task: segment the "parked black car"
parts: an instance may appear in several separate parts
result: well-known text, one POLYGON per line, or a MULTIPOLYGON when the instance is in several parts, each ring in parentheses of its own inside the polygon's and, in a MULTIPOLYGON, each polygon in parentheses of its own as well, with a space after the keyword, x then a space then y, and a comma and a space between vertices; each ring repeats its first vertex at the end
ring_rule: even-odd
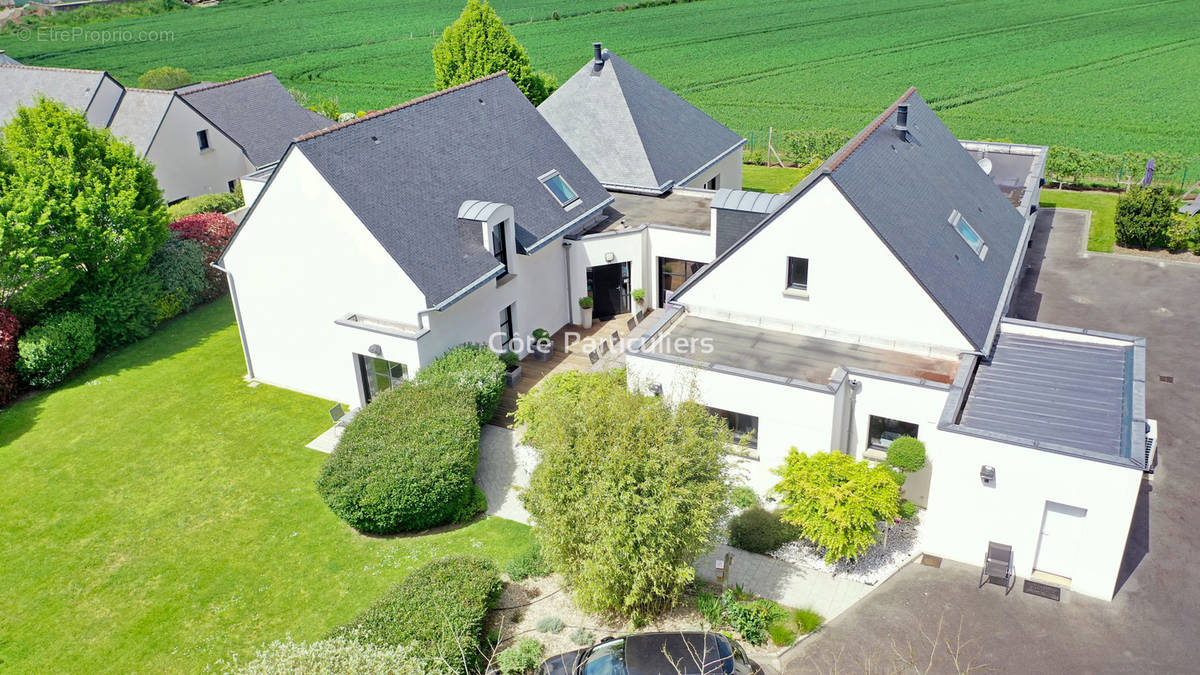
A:
POLYGON ((763 675, 764 671, 758 664, 748 658, 740 645, 721 634, 709 632, 656 632, 630 635, 622 638, 610 638, 594 646, 554 656, 544 661, 538 671, 542 675, 763 675))

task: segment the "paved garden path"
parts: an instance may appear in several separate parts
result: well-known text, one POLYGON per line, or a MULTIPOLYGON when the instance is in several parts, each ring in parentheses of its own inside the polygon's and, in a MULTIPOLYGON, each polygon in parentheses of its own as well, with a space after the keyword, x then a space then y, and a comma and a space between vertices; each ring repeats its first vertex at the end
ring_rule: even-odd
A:
POLYGON ((491 424, 482 427, 479 462, 474 482, 487 494, 488 504, 487 514, 529 524, 529 515, 519 500, 517 489, 528 486, 532 470, 536 463, 536 456, 532 448, 519 443, 516 431, 491 424))

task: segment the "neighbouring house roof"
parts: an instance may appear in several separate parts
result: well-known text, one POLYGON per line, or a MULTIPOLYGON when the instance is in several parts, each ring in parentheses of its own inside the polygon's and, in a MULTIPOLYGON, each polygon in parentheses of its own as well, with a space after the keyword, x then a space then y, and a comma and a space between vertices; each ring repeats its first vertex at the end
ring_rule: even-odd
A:
POLYGON ((956 424, 964 430, 1059 452, 1145 468, 1145 343, 1139 338, 1096 333, 1020 322, 1021 326, 1034 326, 1039 330, 1027 333, 1002 330, 989 357, 980 360, 965 392, 956 424))
POLYGON ((0 63, 0 121, 7 121, 13 117, 19 107, 32 105, 39 95, 58 101, 67 106, 86 113, 96 92, 107 75, 102 71, 39 67, 0 63))
POLYGON ((331 126, 334 122, 299 105, 270 71, 208 86, 190 86, 181 89, 176 93, 241 146, 252 163, 259 167, 279 161, 294 138, 331 126))
POLYGON ((4 50, 0 50, 0 64, 21 65, 18 61, 7 55, 4 50))
POLYGON ((538 110, 604 185, 615 190, 646 191, 659 194, 683 183, 745 143, 744 139, 608 50, 603 50, 601 61, 591 60, 539 106, 538 110))
POLYGON ((115 136, 126 139, 134 146, 139 155, 145 156, 175 94, 170 91, 139 89, 126 89, 123 97, 110 126, 110 130, 115 136))
POLYGON ((701 272, 692 276, 676 294, 677 299, 750 238, 791 206, 821 179, 828 177, 976 350, 988 351, 1016 272, 1015 267, 1026 238, 1026 220, 912 88, 790 192, 789 202, 757 225, 701 272), (984 241, 988 250, 982 259, 968 245, 950 220, 957 212, 984 241), (907 105, 907 133, 895 129, 898 108, 907 105))
POLYGON ((716 209, 766 214, 773 213, 787 203, 789 195, 757 192, 740 190, 718 189, 714 195, 710 207, 716 209))
POLYGON ((486 249, 479 228, 459 222, 459 207, 467 200, 508 204, 515 209, 517 248, 531 252, 581 224, 611 201, 609 194, 504 73, 500 72, 296 139, 296 149, 301 151, 423 293, 429 306, 440 306, 501 271, 494 257, 486 249), (564 208, 540 179, 556 170, 579 197, 575 205, 564 208))

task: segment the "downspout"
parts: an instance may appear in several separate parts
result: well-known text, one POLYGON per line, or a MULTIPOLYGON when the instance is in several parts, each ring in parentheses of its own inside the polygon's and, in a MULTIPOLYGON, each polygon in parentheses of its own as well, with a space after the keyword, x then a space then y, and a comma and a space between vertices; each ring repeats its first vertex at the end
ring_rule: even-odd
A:
POLYGON ((567 296, 566 306, 568 314, 566 324, 573 324, 573 308, 571 302, 573 297, 571 279, 570 248, 573 245, 571 241, 564 240, 563 244, 563 248, 565 256, 566 288, 567 296))
POLYGON ((235 287, 234 280, 230 271, 221 266, 218 262, 212 262, 211 266, 226 275, 228 285, 235 314, 235 319, 239 328, 239 335, 247 368, 247 374, 250 380, 255 379, 253 367, 248 345, 245 328, 235 287))

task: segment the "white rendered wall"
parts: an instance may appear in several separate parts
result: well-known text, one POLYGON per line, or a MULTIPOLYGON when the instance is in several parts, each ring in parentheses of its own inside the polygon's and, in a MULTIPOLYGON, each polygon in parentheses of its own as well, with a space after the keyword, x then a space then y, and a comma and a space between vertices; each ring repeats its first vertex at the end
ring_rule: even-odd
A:
POLYGON ((723 188, 738 190, 742 189, 743 174, 742 149, 738 148, 711 167, 701 173, 695 178, 684 184, 682 187, 703 189, 706 182, 715 176, 720 176, 718 189, 723 188))
POLYGON ((1051 501, 1086 509, 1074 570, 1051 570, 1070 577, 1072 591, 1110 601, 1113 596, 1142 476, 1138 470, 952 433, 938 432, 926 441, 928 456, 933 465, 929 507, 924 516, 923 551, 977 566, 982 565, 989 540, 1012 546, 1017 576, 1028 577, 1034 566, 1046 502, 1051 501), (995 487, 983 487, 979 474, 982 465, 995 467, 996 477, 995 487))
POLYGON ((105 75, 101 80, 86 112, 90 125, 102 129, 108 127, 118 106, 124 90, 111 76, 105 75))
POLYGON ((154 163, 156 177, 167 201, 207 194, 228 192, 228 181, 237 179, 254 169, 240 147, 218 129, 205 120, 178 97, 174 97, 146 154, 146 159, 154 163), (206 129, 210 148, 201 152, 196 133, 206 129))
POLYGON ((700 280, 681 299, 693 315, 757 323, 765 320, 800 332, 835 338, 912 345, 928 345, 951 354, 971 348, 966 339, 828 179, 821 179, 802 197, 700 280), (809 258, 808 298, 785 294, 787 257, 809 258))
POLYGON ((290 152, 222 260, 230 274, 239 312, 239 323, 256 380, 328 399, 359 405, 361 396, 354 354, 368 354, 369 345, 380 344, 383 358, 411 365, 419 361, 416 341, 334 323, 350 312, 415 324, 417 313, 426 306, 424 297, 298 149, 290 152))
POLYGON ((248 179, 243 179, 241 182, 244 198, 244 202, 247 207, 252 206, 265 186, 266 180, 248 179))

